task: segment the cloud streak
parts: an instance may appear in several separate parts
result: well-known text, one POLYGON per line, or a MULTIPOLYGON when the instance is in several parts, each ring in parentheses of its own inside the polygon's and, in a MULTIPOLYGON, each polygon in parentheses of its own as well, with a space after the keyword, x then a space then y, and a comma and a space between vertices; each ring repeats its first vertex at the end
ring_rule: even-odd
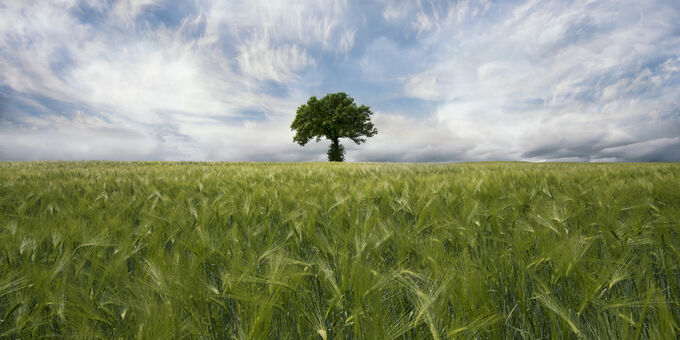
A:
POLYGON ((498 3, 487 1, 382 1, 374 3, 334 0, 293 2, 283 1, 218 2, 214 1, 123 0, 107 2, 67 0, 42 2, 11 1, 0 4, 0 139, 0 159, 237 160, 305 161, 325 159, 326 143, 295 146, 289 126, 297 107, 310 96, 343 90, 375 110, 374 122, 380 133, 359 147, 346 143, 348 161, 473 161, 477 160, 680 161, 680 5, 674 1, 518 1, 498 3))

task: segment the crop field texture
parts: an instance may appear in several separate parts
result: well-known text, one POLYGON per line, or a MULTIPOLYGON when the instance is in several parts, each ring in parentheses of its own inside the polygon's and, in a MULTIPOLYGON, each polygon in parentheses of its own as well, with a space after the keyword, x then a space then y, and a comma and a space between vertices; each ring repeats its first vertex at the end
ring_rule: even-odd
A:
POLYGON ((554 164, 496 163, 424 165, 420 164, 228 163, 0 162, 0 338, 64 337, 170 339, 174 338, 269 339, 532 339, 536 338, 673 339, 680 335, 680 164, 554 164))

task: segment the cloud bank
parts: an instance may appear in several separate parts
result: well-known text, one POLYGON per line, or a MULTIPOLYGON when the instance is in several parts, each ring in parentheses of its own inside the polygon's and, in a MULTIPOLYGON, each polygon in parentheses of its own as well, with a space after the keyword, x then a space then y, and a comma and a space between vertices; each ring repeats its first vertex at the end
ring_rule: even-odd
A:
POLYGON ((680 161, 680 4, 676 1, 426 1, 251 1, 247 2, 144 0, 92 1, 60 0, 42 2, 11 0, 0 3, 0 142, 0 160, 93 159, 131 160, 324 161, 328 141, 300 146, 294 144, 289 126, 297 107, 313 95, 344 91, 375 112, 373 120, 380 133, 360 146, 344 141, 349 161, 443 162, 489 160, 575 161, 680 161))

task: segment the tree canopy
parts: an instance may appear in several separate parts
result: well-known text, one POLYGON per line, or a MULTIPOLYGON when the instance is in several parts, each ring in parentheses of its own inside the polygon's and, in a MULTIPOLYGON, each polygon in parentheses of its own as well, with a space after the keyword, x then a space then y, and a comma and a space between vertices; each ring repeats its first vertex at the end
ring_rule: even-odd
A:
POLYGON ((328 161, 344 161, 344 147, 338 143, 340 138, 347 138, 358 144, 365 142, 367 137, 371 137, 377 134, 377 130, 369 118, 372 114, 369 107, 364 105, 357 106, 353 98, 342 92, 328 94, 320 100, 313 96, 304 104, 298 107, 295 119, 291 125, 291 129, 297 132, 292 141, 304 146, 314 137, 318 143, 323 136, 332 142, 328 152, 328 161))

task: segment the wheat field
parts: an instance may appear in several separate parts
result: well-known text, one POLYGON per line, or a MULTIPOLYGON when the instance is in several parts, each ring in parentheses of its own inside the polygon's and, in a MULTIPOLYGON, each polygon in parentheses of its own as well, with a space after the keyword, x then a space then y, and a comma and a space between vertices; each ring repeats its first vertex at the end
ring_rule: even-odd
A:
POLYGON ((680 164, 473 163, 451 164, 318 163, 0 162, 0 338, 65 337, 69 338, 160 339, 187 338, 216 339, 593 339, 673 339, 680 336, 680 164))

